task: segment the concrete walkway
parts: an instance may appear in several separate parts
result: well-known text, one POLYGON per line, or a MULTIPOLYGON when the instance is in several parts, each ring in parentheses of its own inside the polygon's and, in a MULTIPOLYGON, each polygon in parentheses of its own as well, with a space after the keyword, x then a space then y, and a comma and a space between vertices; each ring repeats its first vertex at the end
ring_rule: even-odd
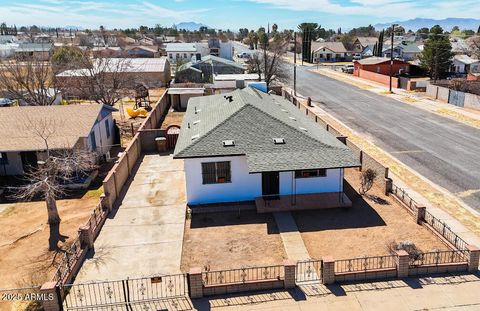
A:
POLYGON ((272 311, 283 310, 288 311, 327 310, 338 311, 342 310, 349 311, 381 311, 385 310, 400 311, 425 310, 453 310, 457 311, 480 310, 480 278, 476 275, 457 275, 459 276, 436 277, 351 284, 326 286, 318 285, 309 292, 302 292, 298 289, 289 291, 281 290, 273 292, 214 297, 193 301, 194 307, 198 311, 208 310, 237 311, 254 310, 272 311))
POLYGON ((310 257, 295 221, 291 213, 289 212, 277 212, 273 214, 278 228, 283 242, 284 248, 287 254, 289 260, 295 260, 293 261, 309 259, 310 257))
POLYGON ((122 202, 119 207, 110 214, 95 243, 95 251, 84 263, 76 279, 76 283, 94 280, 113 280, 146 276, 157 274, 174 274, 180 272, 180 268, 185 218, 185 187, 183 165, 183 160, 175 160, 169 155, 145 155, 131 180, 122 202))

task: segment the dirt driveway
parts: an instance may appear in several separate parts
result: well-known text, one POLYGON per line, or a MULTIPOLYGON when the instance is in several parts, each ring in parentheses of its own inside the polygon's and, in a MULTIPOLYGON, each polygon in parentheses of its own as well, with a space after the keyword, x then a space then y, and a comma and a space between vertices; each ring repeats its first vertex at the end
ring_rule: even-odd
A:
POLYGON ((145 276, 156 274, 172 274, 180 272, 180 267, 186 207, 183 164, 183 160, 174 160, 171 155, 164 155, 153 154, 145 155, 132 179, 120 206, 110 214, 95 243, 95 250, 84 263, 75 282, 82 282, 94 280, 113 280, 145 276))

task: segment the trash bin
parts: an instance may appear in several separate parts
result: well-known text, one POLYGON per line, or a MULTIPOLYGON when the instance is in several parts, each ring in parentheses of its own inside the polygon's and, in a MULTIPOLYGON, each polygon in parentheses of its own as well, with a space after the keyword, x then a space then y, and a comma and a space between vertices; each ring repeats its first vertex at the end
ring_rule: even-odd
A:
POLYGON ((156 137, 155 140, 156 145, 158 153, 162 153, 167 151, 167 139, 164 137, 156 137))

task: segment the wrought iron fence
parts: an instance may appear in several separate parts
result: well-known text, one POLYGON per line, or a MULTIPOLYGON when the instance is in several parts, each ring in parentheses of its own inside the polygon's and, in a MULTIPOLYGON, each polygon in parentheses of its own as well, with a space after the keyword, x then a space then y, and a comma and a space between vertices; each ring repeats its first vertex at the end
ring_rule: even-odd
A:
POLYGON ((303 261, 298 261, 296 267, 296 272, 295 279, 297 283, 315 281, 321 280, 322 268, 322 260, 307 260, 303 261))
POLYGON ((360 272, 364 272, 372 270, 381 269, 385 269, 396 268, 396 255, 388 255, 386 256, 362 257, 356 258, 339 260, 335 260, 334 273, 360 272))
POLYGON ((456 249, 461 250, 466 250, 468 244, 461 238, 455 233, 454 233, 446 223, 437 218, 427 211, 426 210, 425 217, 425 222, 429 224, 434 230, 440 234, 447 240, 454 245, 456 249))
POLYGON ((416 212, 415 207, 419 205, 418 204, 413 198, 411 198, 405 190, 399 187, 394 184, 392 184, 392 188, 391 192, 405 204, 414 215, 416 212))
POLYGON ((203 272, 202 275, 203 283, 206 287, 208 285, 231 284, 242 284, 247 282, 258 281, 265 281, 282 280, 284 276, 284 270, 283 266, 279 265, 273 265, 275 266, 252 267, 236 269, 212 271, 203 272))
POLYGON ((458 249, 453 251, 437 251, 433 252, 421 253, 411 259, 410 257, 409 266, 412 267, 428 265, 436 265, 456 263, 468 263, 469 252, 464 250, 459 251, 458 249))
POLYGON ((134 303, 181 297, 188 295, 188 291, 187 278, 185 274, 177 274, 173 275, 162 275, 132 279, 113 281, 94 282, 79 284, 72 284, 63 286, 62 289, 65 294, 64 306, 68 308, 80 308, 113 306, 134 303))

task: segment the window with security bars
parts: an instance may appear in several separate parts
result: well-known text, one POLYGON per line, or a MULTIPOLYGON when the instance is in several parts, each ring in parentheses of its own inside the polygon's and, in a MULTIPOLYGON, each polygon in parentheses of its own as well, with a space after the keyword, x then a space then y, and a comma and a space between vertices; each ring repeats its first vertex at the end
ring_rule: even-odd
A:
POLYGON ((325 177, 326 175, 326 169, 313 169, 311 170, 299 170, 295 171, 295 178, 300 178, 319 177, 325 177))
POLYGON ((212 162, 202 163, 202 172, 203 184, 227 183, 231 183, 231 178, 230 161, 224 161, 222 162, 212 162))

